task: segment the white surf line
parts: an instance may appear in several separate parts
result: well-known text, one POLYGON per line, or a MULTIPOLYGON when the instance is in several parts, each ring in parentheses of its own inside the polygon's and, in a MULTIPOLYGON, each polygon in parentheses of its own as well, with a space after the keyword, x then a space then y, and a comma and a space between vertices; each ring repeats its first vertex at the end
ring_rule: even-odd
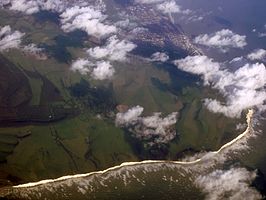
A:
MULTIPOLYGON (((66 180, 76 178, 81 178, 90 176, 98 174, 102 174, 115 170, 119 169, 126 166, 134 166, 146 164, 152 164, 157 163, 155 164, 166 163, 170 163, 184 165, 189 165, 198 163, 203 160, 204 155, 202 158, 197 159, 193 161, 175 161, 155 160, 147 160, 136 162, 125 162, 119 165, 112 167, 109 168, 102 171, 97 171, 84 174, 69 175, 60 177, 55 179, 49 179, 43 180, 36 182, 32 182, 15 186, 11 186, 14 188, 29 188, 50 183, 52 183, 66 180)), ((219 150, 210 152, 208 153, 212 153, 214 157, 214 155, 219 153, 225 149, 229 147, 246 136, 248 134, 249 134, 252 129, 252 119, 254 111, 250 109, 247 114, 246 117, 247 127, 245 131, 241 134, 231 141, 223 145, 219 150)))

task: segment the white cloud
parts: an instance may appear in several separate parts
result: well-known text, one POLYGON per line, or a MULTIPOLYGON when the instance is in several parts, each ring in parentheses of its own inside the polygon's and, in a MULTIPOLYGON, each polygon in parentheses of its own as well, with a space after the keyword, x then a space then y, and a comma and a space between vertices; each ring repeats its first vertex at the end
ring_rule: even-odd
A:
POLYGON ((93 63, 91 61, 84 59, 79 58, 79 59, 73 62, 71 66, 71 68, 74 72, 75 71, 79 72, 84 75, 86 74, 89 74, 91 71, 91 67, 92 69, 93 63))
POLYGON ((249 54, 247 56, 248 59, 253 60, 265 60, 266 58, 266 50, 262 49, 259 49, 255 50, 249 54))
POLYGON ((157 9, 161 11, 166 14, 175 13, 179 13, 181 12, 181 8, 180 6, 176 4, 176 2, 172 0, 173 1, 167 1, 157 5, 157 9))
POLYGON ((35 44, 30 44, 28 45, 23 47, 23 51, 25 51, 27 53, 33 54, 40 53, 44 50, 42 48, 38 48, 35 44))
POLYGON ((78 29, 85 31, 88 35, 92 35, 96 37, 102 37, 110 34, 116 32, 117 28, 113 25, 107 25, 103 23, 107 16, 103 15, 101 11, 89 6, 85 7, 74 6, 65 10, 60 16, 61 17, 62 29, 67 32, 70 32, 75 30, 78 29))
POLYGON ((130 31, 130 34, 135 35, 135 36, 139 34, 146 33, 144 32, 149 32, 149 29, 141 27, 137 27, 131 30, 133 31, 130 31))
POLYGON ((37 2, 38 1, 32 0, 33 1, 21 0, 14 1, 16 0, 12 1, 11 0, 11 5, 10 10, 13 10, 23 12, 27 14, 31 14, 35 13, 39 11, 39 6, 37 2))
POLYGON ((22 46, 22 51, 25 53, 33 56, 37 59, 41 60, 45 60, 47 59, 47 55, 45 54, 44 49, 37 47, 37 45, 33 44, 29 44, 27 45, 23 47, 22 46))
POLYGON ((159 3, 164 1, 166 0, 135 0, 136 3, 145 4, 152 4, 159 3))
POLYGON ((127 53, 133 50, 136 46, 136 45, 131 42, 124 40, 118 40, 116 36, 113 36, 109 38, 106 45, 102 47, 98 47, 92 48, 87 51, 92 58, 99 59, 106 58, 110 60, 117 61, 124 61, 126 58, 127 53))
POLYGON ((138 120, 141 114, 143 113, 144 109, 143 107, 139 106, 134 106, 136 107, 130 108, 127 112, 121 113, 117 113, 116 118, 116 124, 120 126, 129 126, 129 125, 137 123, 138 120))
POLYGON ((136 45, 128 41, 124 40, 118 40, 116 36, 111 36, 108 40, 105 46, 99 47, 95 47, 87 50, 87 53, 93 58, 100 61, 95 62, 97 63, 92 63, 92 62, 86 59, 79 59, 72 64, 72 69, 76 71, 78 71, 83 74, 89 74, 95 79, 101 80, 108 79, 112 77, 115 71, 113 67, 110 62, 111 61, 122 61, 126 60, 127 53, 133 50, 136 46, 136 45), (101 59, 106 59, 105 61, 101 59))
POLYGON ((22 38, 24 35, 25 34, 18 31, 12 31, 10 26, 3 26, 5 27, 0 27, 0 52, 3 51, 14 48, 20 48, 22 38))
POLYGON ((178 113, 174 112, 165 117, 161 117, 161 113, 154 113, 152 116, 144 117, 141 116, 145 108, 138 106, 136 106, 123 113, 117 113, 116 118, 116 124, 119 126, 128 128, 134 134, 136 138, 147 141, 149 145, 167 143, 174 139, 176 135, 176 131, 174 126, 177 120, 177 114, 178 113))
POLYGON ((92 72, 92 76, 96 79, 101 80, 108 79, 112 77, 115 71, 113 67, 112 66, 109 61, 101 61, 96 63, 96 67, 94 68, 93 68, 92 72))
POLYGON ((222 113, 229 117, 239 117, 242 111, 252 107, 256 107, 260 108, 264 105, 266 98, 266 93, 264 89, 266 82, 266 70, 264 64, 254 63, 256 64, 246 64, 243 66, 232 72, 229 71, 223 68, 220 63, 215 62, 211 59, 205 56, 189 56, 183 59, 175 61, 175 63, 179 69, 194 74, 201 75, 205 85, 208 85, 215 89, 217 89, 225 96, 226 102, 221 102, 217 100, 213 99, 205 99, 205 104, 209 110, 218 113, 222 113))
POLYGON ((21 31, 12 31, 11 27, 9 25, 2 27, 0 25, 0 52, 7 51, 10 49, 19 49, 25 53, 28 54, 35 56, 35 58, 40 59, 38 60, 43 60, 47 59, 47 57, 45 53, 44 54, 43 49, 37 47, 37 45, 33 44, 24 45, 20 44, 22 43, 23 36, 26 34, 19 32, 21 31))
POLYGON ((8 5, 9 3, 10 5, 11 0, 3 0, 1 1, 0 2, 0 7, 3 8, 3 7, 8 5))
POLYGON ((157 52, 151 55, 151 59, 149 60, 154 61, 156 61, 165 62, 170 59, 169 58, 169 57, 166 53, 162 52, 157 52))
POLYGON ((38 12, 41 10, 47 10, 61 12, 64 8, 65 3, 63 1, 59 0, 5 0, 0 2, 0 6, 2 7, 4 6, 8 7, 8 9, 21 12, 28 14, 33 14, 38 12))
POLYGON ((244 168, 232 168, 228 170, 216 170, 208 174, 197 177, 195 181, 196 185, 204 191, 207 194, 206 199, 209 200, 220 200, 227 199, 231 200, 248 199, 256 200, 257 199, 262 199, 262 197, 258 191, 254 188, 250 186, 252 182, 256 177, 256 173, 248 171, 244 168))
POLYGON ((220 31, 218 31, 212 34, 205 34, 197 36, 194 40, 195 43, 207 46, 212 47, 218 48, 224 51, 227 51, 229 47, 230 48, 242 48, 247 45, 246 38, 246 36, 237 34, 228 29, 223 29, 220 31))
POLYGON ((175 0, 135 0, 136 3, 145 4, 151 4, 157 7, 155 8, 165 14, 168 14, 171 21, 174 23, 174 18, 172 17, 172 13, 176 13, 189 14, 191 13, 191 10, 187 9, 186 10, 182 10, 181 6, 178 5, 175 0))
POLYGON ((40 4, 39 2, 41 10, 47 10, 51 11, 62 12, 65 8, 67 4, 64 0, 39 0, 40 4))
POLYGON ((79 59, 73 62, 71 66, 71 70, 76 71, 84 75, 89 75, 93 77, 94 79, 101 80, 108 79, 113 76, 113 75, 115 71, 111 64, 109 62, 103 61, 99 61, 95 63, 92 62, 86 59, 83 59, 79 58, 79 59))
POLYGON ((184 14, 186 15, 191 13, 191 10, 187 9, 186 10, 182 10, 181 6, 180 6, 175 2, 177 1, 171 0, 167 1, 163 1, 162 3, 158 3, 156 6, 157 10, 158 10, 165 14, 168 14, 170 19, 172 23, 174 23, 174 19, 172 15, 174 13, 179 13, 184 14))
POLYGON ((266 33, 258 33, 258 37, 263 38, 261 37, 266 37, 266 33))
MULTIPOLYGON (((266 37, 266 32, 259 32, 258 35, 258 37, 263 38, 261 37, 266 37)), ((264 29, 266 29, 266 23, 264 26, 264 29)))

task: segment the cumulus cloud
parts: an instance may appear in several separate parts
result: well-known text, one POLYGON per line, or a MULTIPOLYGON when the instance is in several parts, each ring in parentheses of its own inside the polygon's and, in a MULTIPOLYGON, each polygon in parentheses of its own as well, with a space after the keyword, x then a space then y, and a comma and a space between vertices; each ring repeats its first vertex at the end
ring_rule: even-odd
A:
POLYGON ((169 58, 169 57, 166 53, 162 52, 157 52, 151 55, 151 59, 149 60, 154 61, 165 62, 170 59, 169 58))
POLYGON ((39 54, 43 52, 43 49, 36 46, 38 45, 34 44, 30 44, 28 45, 27 45, 23 47, 23 51, 30 54, 39 54))
POLYGON ((157 5, 157 9, 161 11, 166 14, 173 13, 177 13, 181 12, 181 8, 180 6, 176 4, 176 2, 172 0, 173 1, 167 1, 157 5))
POLYGON ((165 14, 168 14, 170 19, 172 23, 174 23, 174 19, 172 15, 174 13, 188 14, 191 13, 191 10, 188 9, 184 10, 175 2, 177 1, 171 0, 167 1, 163 1, 162 3, 157 4, 156 8, 160 11, 165 14))
POLYGON ((247 56, 248 59, 253 60, 262 60, 262 61, 266 59, 266 50, 264 49, 258 49, 256 50, 255 50, 249 54, 247 56))
POLYGON ((215 99, 205 99, 204 103, 210 111, 217 113, 222 113, 229 117, 240 117, 242 111, 252 107, 262 108, 265 102, 266 98, 266 93, 264 88, 266 84, 266 70, 264 64, 254 63, 256 64, 246 64, 234 71, 229 71, 223 68, 221 63, 215 62, 211 59, 205 56, 189 56, 185 58, 180 60, 176 60, 175 63, 179 69, 194 74, 201 75, 204 82, 204 85, 208 85, 215 89, 218 89, 224 96, 227 102, 221 102, 215 99))
POLYGON ((228 29, 223 29, 221 30, 216 32, 212 34, 204 34, 197 36, 194 40, 194 42, 198 44, 221 49, 222 51, 226 51, 230 48, 242 48, 247 45, 246 38, 246 36, 237 34, 228 29))
POLYGON ((47 59, 47 55, 45 54, 44 49, 40 48, 35 44, 31 43, 32 44, 29 44, 21 48, 22 51, 27 54, 31 55, 40 60, 45 60, 47 59))
POLYGON ((0 27, 0 52, 3 51, 8 50, 14 48, 20 48, 22 38, 24 35, 25 34, 18 31, 12 31, 10 26, 3 26, 5 27, 0 27))
POLYGON ((125 61, 126 59, 127 53, 133 50, 136 46, 136 45, 131 42, 125 40, 121 40, 117 39, 117 36, 111 36, 107 41, 106 45, 101 47, 99 46, 92 48, 88 49, 87 52, 90 56, 96 60, 94 60, 95 64, 87 59, 79 59, 72 64, 72 70, 80 72, 82 74, 89 74, 95 79, 101 80, 108 79, 112 77, 115 71, 113 67, 110 62, 111 61, 125 61))
POLYGON ((82 59, 80 58, 72 63, 71 68, 74 71, 76 71, 84 75, 89 75, 93 77, 94 79, 101 80, 108 79, 113 76, 113 75, 115 71, 110 62, 103 61, 99 61, 95 63, 92 62, 86 59, 82 59))
POLYGON ((27 14, 31 14, 35 13, 39 11, 39 6, 37 2, 37 1, 32 0, 34 1, 18 0, 20 1, 12 1, 11 3, 10 10, 14 10, 22 12, 25 12, 27 14))
POLYGON ((3 7, 3 6, 7 7, 11 10, 22 12, 26 14, 33 14, 38 12, 41 10, 46 10, 55 11, 59 12, 63 10, 65 3, 60 0, 5 0, 0 2, 0 6, 3 7))
POLYGON ((100 80, 108 79, 112 77, 115 71, 113 67, 112 66, 109 61, 101 61, 96 63, 96 67, 92 69, 92 75, 95 79, 100 80))
POLYGON ((26 34, 19 32, 21 31, 12 31, 11 27, 9 25, 2 27, 0 25, 0 52, 7 51, 10 49, 19 49, 25 53, 28 54, 35 56, 35 58, 40 59, 38 60, 43 60, 47 59, 47 57, 45 53, 44 54, 43 49, 37 47, 37 45, 33 44, 24 45, 20 44, 22 43, 23 36, 26 34))
POLYGON ((132 108, 131 108, 127 111, 123 113, 117 113, 116 118, 116 124, 120 126, 129 126, 129 125, 137 123, 140 116, 143 113, 144 109, 144 108, 140 106, 136 106, 132 108))
POLYGON ((98 47, 92 48, 87 51, 91 57, 95 58, 96 59, 100 59, 105 58, 114 61, 124 61, 126 58, 127 53, 133 50, 136 46, 136 45, 131 42, 124 40, 120 40, 115 36, 113 36, 109 38, 106 45, 102 47, 98 47))
POLYGON ((247 199, 251 199, 255 200, 258 199, 262 199, 262 197, 258 191, 254 188, 250 186, 255 178, 257 173, 251 172, 243 168, 232 168, 228 170, 216 170, 206 175, 201 175, 196 178, 195 182, 197 186, 201 189, 207 194, 206 199, 211 200, 217 200, 228 199, 232 200, 247 199))
POLYGON ((136 106, 123 113, 117 113, 116 118, 116 125, 122 127, 128 128, 130 132, 134 134, 136 138, 147 141, 149 145, 160 144, 167 143, 174 139, 176 133, 174 125, 176 124, 177 118, 177 114, 178 113, 174 112, 165 117, 161 117, 161 113, 155 113, 151 116, 143 117, 141 116, 144 110, 144 108, 140 106, 136 106))
POLYGON ((62 29, 67 32, 70 32, 75 30, 78 29, 85 31, 88 35, 91 35, 97 37, 102 37, 110 34, 116 32, 117 28, 113 25, 108 25, 103 23, 107 17, 106 15, 102 14, 102 12, 101 11, 89 6, 83 7, 78 6, 74 6, 65 10, 60 16, 61 17, 62 29))
POLYGON ((81 58, 77 60, 72 63, 71 69, 74 71, 80 72, 81 74, 85 75, 90 73, 91 71, 91 67, 92 69, 93 64, 92 62, 86 59, 81 59, 81 58))

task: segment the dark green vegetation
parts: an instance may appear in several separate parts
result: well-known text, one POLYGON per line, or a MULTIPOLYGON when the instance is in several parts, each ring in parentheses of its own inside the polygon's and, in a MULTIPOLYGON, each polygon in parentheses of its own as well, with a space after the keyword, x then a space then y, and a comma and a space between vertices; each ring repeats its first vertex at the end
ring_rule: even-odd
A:
MULTIPOLYGON (((9 181, 13 184, 35 180, 58 177, 66 174, 83 173, 107 168, 128 161, 135 161, 143 159, 176 159, 180 157, 180 152, 208 150, 216 150, 223 144, 236 136, 235 129, 235 121, 216 114, 209 113, 202 105, 202 98, 209 96, 216 96, 217 92, 205 89, 194 83, 200 79, 179 71, 173 65, 165 65, 157 66, 137 59, 130 63, 113 63, 116 72, 112 80, 106 81, 96 81, 87 76, 83 76, 70 70, 71 60, 82 56, 84 47, 95 46, 88 37, 81 32, 66 34, 59 29, 57 20, 53 21, 54 16, 44 13, 34 16, 21 16, 0 11, 0 25, 13 24, 12 28, 27 33, 23 42, 28 43, 32 42, 44 47, 49 58, 45 60, 39 60, 31 55, 26 55, 19 50, 13 50, 3 53, 0 57, 0 149, 0 179, 9 181), (154 112, 162 112, 166 114, 178 111, 180 115, 176 128, 178 135, 170 144, 159 145, 151 148, 147 146, 145 142, 137 140, 126 130, 115 127, 114 118, 116 111, 116 106, 121 104, 129 107, 139 105, 145 108, 144 115, 150 115, 154 112)), ((175 54, 177 58, 185 56, 183 51, 175 54)))
POLYGON ((70 93, 73 97, 77 98, 80 102, 82 102, 85 107, 97 113, 106 113, 114 110, 116 105, 117 105, 114 99, 112 85, 110 85, 107 87, 99 86, 101 87, 94 87, 90 86, 89 82, 82 78, 79 83, 77 83, 69 87, 70 93))

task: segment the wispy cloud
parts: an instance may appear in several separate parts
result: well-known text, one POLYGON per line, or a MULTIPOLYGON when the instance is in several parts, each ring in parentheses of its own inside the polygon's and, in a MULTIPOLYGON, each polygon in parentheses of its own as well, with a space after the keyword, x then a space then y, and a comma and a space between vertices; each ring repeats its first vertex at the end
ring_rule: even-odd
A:
POLYGON ((175 0, 135 0, 135 3, 144 4, 146 4, 153 5, 156 9, 164 14, 168 14, 171 21, 174 22, 174 18, 173 18, 172 14, 176 13, 187 14, 191 12, 191 11, 187 9, 185 10, 182 9, 180 5, 177 4, 175 0))

